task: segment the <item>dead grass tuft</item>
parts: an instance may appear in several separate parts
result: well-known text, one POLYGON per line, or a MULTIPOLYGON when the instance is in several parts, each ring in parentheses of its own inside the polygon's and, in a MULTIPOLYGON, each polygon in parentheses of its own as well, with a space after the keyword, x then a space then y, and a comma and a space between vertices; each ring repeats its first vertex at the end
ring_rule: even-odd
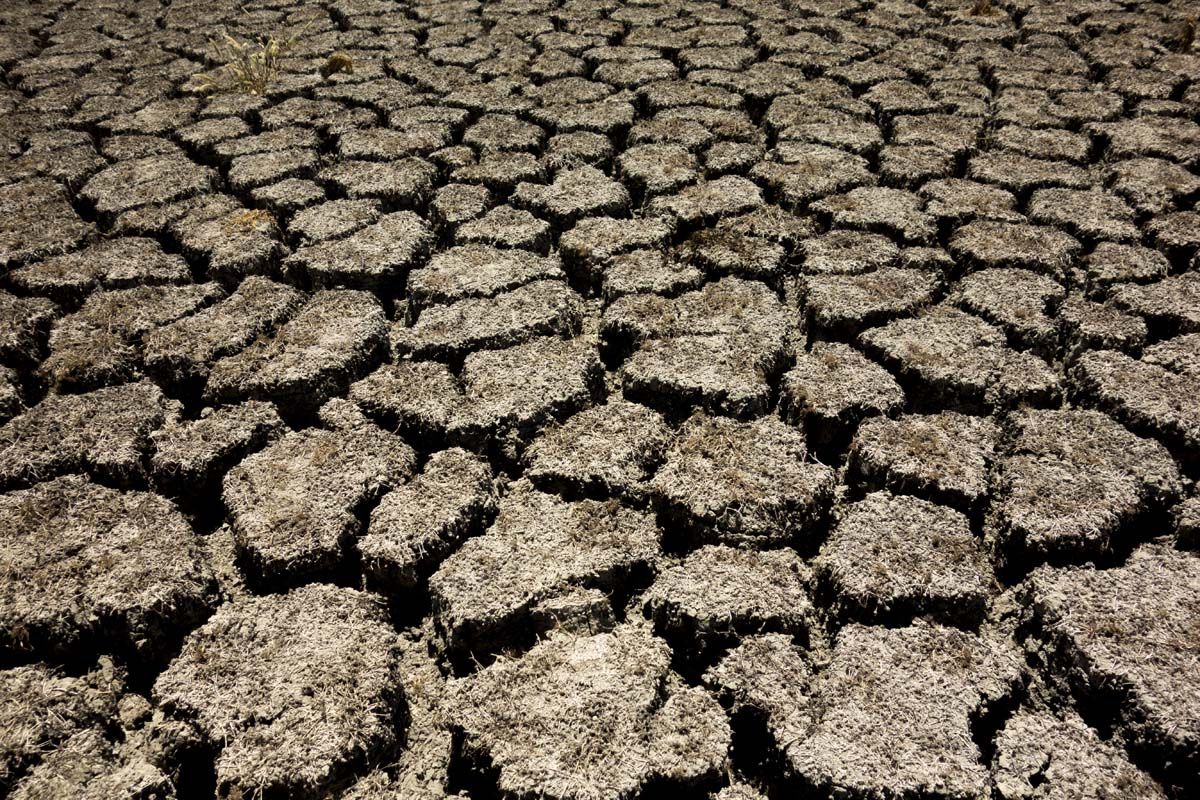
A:
POLYGON ((304 30, 284 40, 271 36, 261 37, 252 41, 241 41, 225 33, 222 41, 209 41, 210 61, 223 64, 216 69, 198 76, 197 89, 203 93, 235 92, 256 96, 264 95, 270 85, 277 77, 280 71, 280 61, 287 52, 294 48, 304 30))

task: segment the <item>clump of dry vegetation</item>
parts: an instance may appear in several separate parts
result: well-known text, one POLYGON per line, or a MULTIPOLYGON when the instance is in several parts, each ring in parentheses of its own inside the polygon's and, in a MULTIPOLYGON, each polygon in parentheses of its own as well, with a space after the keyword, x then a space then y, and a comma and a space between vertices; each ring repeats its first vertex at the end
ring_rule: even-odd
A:
POLYGON ((204 93, 237 92, 252 95, 264 95, 280 71, 280 60, 294 47, 303 31, 284 40, 272 36, 259 37, 254 40, 242 41, 226 33, 221 41, 209 41, 210 60, 223 65, 216 69, 198 76, 197 89, 204 93))

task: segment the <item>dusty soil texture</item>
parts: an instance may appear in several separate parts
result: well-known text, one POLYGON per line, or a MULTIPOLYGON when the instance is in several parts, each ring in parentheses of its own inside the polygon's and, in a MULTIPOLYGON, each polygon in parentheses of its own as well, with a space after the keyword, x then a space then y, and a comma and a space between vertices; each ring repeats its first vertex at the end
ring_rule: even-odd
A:
POLYGON ((14 0, 0 3, 0 800, 1189 800, 1200 796, 1200 12, 1193 0, 14 0), (237 73, 230 40, 272 57, 261 80, 237 73))

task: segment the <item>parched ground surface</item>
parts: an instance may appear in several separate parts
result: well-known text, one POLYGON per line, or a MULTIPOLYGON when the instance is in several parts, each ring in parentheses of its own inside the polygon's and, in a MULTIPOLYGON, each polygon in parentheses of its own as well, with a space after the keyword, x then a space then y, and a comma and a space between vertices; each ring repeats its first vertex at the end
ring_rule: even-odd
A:
POLYGON ((1173 800, 1200 797, 1200 52, 1195 0, 13 0, 0 6, 0 797, 36 800, 1173 800), (224 86, 209 41, 281 42, 278 71, 259 94, 224 86))

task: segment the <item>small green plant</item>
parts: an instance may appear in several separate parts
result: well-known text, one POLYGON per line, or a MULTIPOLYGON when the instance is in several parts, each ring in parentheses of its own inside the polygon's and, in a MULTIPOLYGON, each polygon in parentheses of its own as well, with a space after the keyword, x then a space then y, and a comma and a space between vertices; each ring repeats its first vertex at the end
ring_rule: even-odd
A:
POLYGON ((270 36, 251 41, 241 41, 225 33, 223 41, 209 41, 210 60, 223 64, 216 69, 198 76, 198 90, 205 93, 228 92, 239 92, 250 95, 264 95, 271 84, 280 73, 280 59, 294 47, 303 31, 285 40, 270 36))

